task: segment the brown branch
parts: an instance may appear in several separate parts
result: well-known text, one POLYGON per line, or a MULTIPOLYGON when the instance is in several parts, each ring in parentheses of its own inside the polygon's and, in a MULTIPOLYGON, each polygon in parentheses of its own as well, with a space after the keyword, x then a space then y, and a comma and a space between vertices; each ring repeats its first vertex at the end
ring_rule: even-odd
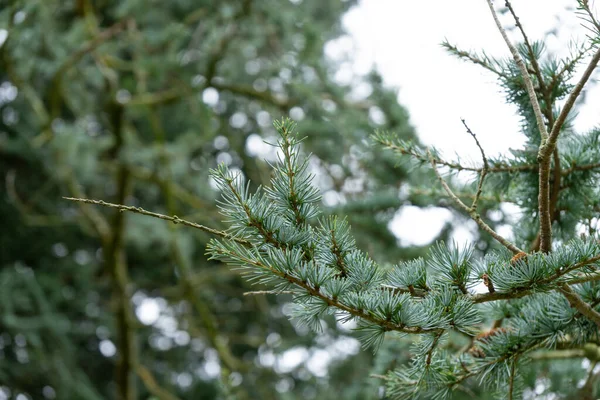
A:
MULTIPOLYGON (((510 299, 523 297, 535 293, 531 286, 524 286, 526 287, 515 288, 508 292, 500 292, 476 294, 472 298, 473 302, 480 303, 490 301, 510 299)), ((550 284, 573 271, 596 262, 600 260, 600 255, 598 255, 574 264, 555 273, 550 276, 535 283, 537 286, 550 284)), ((568 279, 560 284, 567 284, 581 283, 587 281, 580 278, 573 279, 568 279)))
POLYGON ((136 368, 136 372, 138 376, 143 383, 146 388, 152 395, 157 397, 160 400, 180 400, 179 397, 169 392, 160 386, 154 377, 150 370, 141 365, 138 364, 136 368))
POLYGON ((472 219, 478 224, 481 229, 489 234, 500 243, 515 254, 519 253, 523 251, 493 230, 490 226, 485 223, 477 212, 463 203, 453 192, 440 174, 432 157, 431 158, 431 153, 428 152, 433 169, 438 179, 448 195, 458 206, 471 216, 472 219))
POLYGON ((589 274, 585 274, 582 276, 578 276, 574 278, 568 280, 566 283, 570 284, 570 285, 583 283, 588 282, 596 281, 600 280, 600 272, 594 272, 596 273, 589 274))
POLYGON ((600 361, 600 347, 593 343, 586 343, 580 348, 573 348, 561 350, 547 350, 533 353, 529 357, 534 360, 563 359, 582 358, 586 358, 591 361, 600 361))
POLYGON ((566 283, 563 283, 558 285, 558 291, 565 296, 571 306, 579 311, 583 315, 592 321, 600 328, 600 313, 596 311, 588 304, 566 283))
MULTIPOLYGON (((126 224, 125 215, 117 211, 113 216, 111 223, 113 233, 105 254, 105 264, 112 281, 117 331, 117 342, 118 358, 116 368, 116 379, 117 398, 121 400, 135 400, 137 397, 136 382, 134 378, 134 371, 137 364, 137 350, 134 325, 135 325, 131 307, 130 290, 130 281, 128 275, 128 268, 124 245, 126 224)), ((124 143, 122 128, 124 111, 120 104, 110 103, 107 110, 115 139, 115 143, 110 150, 111 157, 116 160, 124 143)), ((117 199, 119 203, 124 202, 130 193, 131 185, 131 178, 127 169, 124 165, 120 165, 116 172, 117 199)))
MULTIPOLYGON (((505 3, 506 6, 513 17, 516 26, 519 30, 524 40, 525 45, 528 51, 533 69, 536 76, 537 77, 541 92, 546 95, 548 93, 546 87, 545 83, 542 76, 540 67, 535 56, 532 45, 531 45, 519 18, 514 10, 510 1, 506 0, 505 3)), ((551 110, 549 101, 547 101, 546 110, 549 110, 551 115, 552 110, 551 110)), ((545 100, 549 100, 546 97, 545 100)), ((546 116, 549 120, 548 115, 546 116)))
POLYGON ((538 155, 539 171, 539 194, 538 198, 540 221, 540 251, 547 252, 551 250, 552 233, 551 229, 552 219, 550 213, 550 192, 549 181, 551 154, 554 152, 561 129, 568 115, 588 80, 596 67, 600 61, 600 49, 598 49, 590 62, 583 75, 569 96, 554 124, 547 140, 540 147, 538 155))
POLYGON ((600 168, 600 163, 591 163, 593 164, 576 165, 572 165, 570 168, 564 169, 561 172, 563 176, 568 175, 574 172, 575 171, 586 171, 600 168))
POLYGON ((275 275, 286 280, 290 283, 302 288, 307 291, 309 295, 316 297, 324 301, 328 306, 336 308, 347 313, 378 325, 389 331, 395 331, 416 334, 432 332, 440 332, 439 328, 426 329, 418 326, 408 327, 402 324, 396 324, 388 320, 379 318, 374 315, 363 310, 359 310, 339 302, 338 299, 331 298, 322 293, 319 289, 313 287, 304 281, 263 263, 260 261, 248 258, 224 248, 216 247, 211 250, 222 256, 233 258, 241 261, 245 264, 268 270, 275 275))
POLYGON ((101 32, 94 38, 72 53, 69 58, 64 61, 55 73, 49 86, 50 88, 50 98, 52 99, 51 116, 56 116, 60 112, 57 108, 59 104, 56 100, 57 96, 61 96, 61 86, 64 74, 71 68, 77 64, 83 57, 98 48, 100 45, 109 40, 121 32, 130 21, 130 19, 125 19, 118 22, 101 32))

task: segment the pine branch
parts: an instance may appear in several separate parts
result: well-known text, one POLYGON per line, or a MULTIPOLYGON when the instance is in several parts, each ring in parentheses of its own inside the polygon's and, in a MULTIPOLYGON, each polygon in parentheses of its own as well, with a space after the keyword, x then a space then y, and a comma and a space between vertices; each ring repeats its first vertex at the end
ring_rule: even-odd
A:
MULTIPOLYGON (((473 303, 481 303, 490 301, 512 299, 520 298, 535 293, 532 286, 523 286, 525 287, 516 288, 508 292, 500 292, 476 294, 472 297, 473 303)), ((554 283, 560 278, 576 270, 599 261, 600 261, 600 255, 598 255, 574 264, 555 273, 548 277, 537 282, 536 285, 546 285, 554 283)), ((572 284, 586 282, 585 278, 574 278, 560 284, 572 284)), ((590 280, 600 279, 600 274, 595 274, 590 276, 590 280)))
POLYGON ((431 156, 430 158, 431 164, 436 175, 449 197, 461 208, 478 224, 481 229, 491 235, 495 239, 515 254, 521 253, 523 251, 497 233, 488 225, 484 222, 479 214, 474 210, 466 205, 454 194, 437 169, 435 161, 431 156))
POLYGON ((600 163, 590 163, 592 164, 576 165, 572 165, 570 168, 564 169, 560 172, 563 176, 568 175, 574 172, 575 171, 587 171, 596 169, 600 169, 600 163))
MULTIPOLYGON (((404 146, 403 143, 398 144, 386 137, 385 138, 381 132, 372 136, 373 139, 385 147, 399 154, 410 156, 419 162, 426 163, 430 163, 431 160, 428 154, 424 151, 420 149, 416 150, 411 146, 404 146)), ((496 165, 490 166, 488 165, 487 173, 509 173, 533 171, 537 170, 537 165, 496 165)), ((471 167, 463 165, 459 163, 444 160, 434 154, 430 154, 436 165, 445 166, 458 171, 466 171, 478 173, 481 173, 484 167, 471 167)))
POLYGON ((571 306, 579 311, 583 315, 588 318, 600 327, 600 313, 594 310, 589 304, 585 303, 581 297, 566 283, 558 284, 558 291, 563 294, 568 301, 571 306))
POLYGON ((182 219, 175 215, 171 216, 166 215, 145 210, 141 207, 129 206, 111 203, 100 200, 96 200, 83 198, 63 197, 66 200, 83 203, 98 205, 118 209, 121 211, 126 211, 144 215, 172 222, 172 223, 185 225, 223 238, 232 240, 243 245, 250 245, 250 242, 233 236, 225 232, 221 231, 199 224, 182 219))
POLYGON ((470 53, 466 51, 462 50, 445 40, 441 45, 452 54, 460 58, 465 59, 488 70, 496 75, 500 78, 509 79, 509 76, 501 71, 500 71, 493 66, 485 53, 483 53, 483 59, 476 55, 470 53))
POLYGON ((411 327, 396 324, 388 320, 378 318, 365 310, 360 310, 346 305, 342 303, 337 299, 331 298, 322 293, 320 289, 312 287, 310 284, 298 278, 280 271, 258 260, 251 259, 241 254, 237 254, 230 250, 219 246, 213 246, 211 251, 222 256, 231 257, 241 261, 246 264, 268 271, 272 274, 281 278, 296 286, 305 290, 309 295, 320 299, 325 302, 328 306, 336 308, 349 314, 380 326, 389 331, 396 331, 405 333, 418 334, 432 332, 439 332, 438 328, 426 329, 417 326, 411 327))

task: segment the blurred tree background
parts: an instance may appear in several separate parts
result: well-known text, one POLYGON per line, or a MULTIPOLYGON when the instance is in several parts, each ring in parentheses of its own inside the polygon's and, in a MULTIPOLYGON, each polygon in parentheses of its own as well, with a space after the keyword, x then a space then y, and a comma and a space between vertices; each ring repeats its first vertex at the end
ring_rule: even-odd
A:
POLYGON ((223 162, 260 185, 269 181, 271 172, 263 159, 275 156, 265 141, 274 141, 273 119, 288 115, 299 123, 307 152, 314 153, 311 163, 330 213, 348 214, 360 247, 382 262, 394 262, 421 254, 422 248, 402 248, 386 226, 402 204, 429 204, 425 196, 406 197, 400 189, 408 178, 406 168, 395 168, 395 157, 378 151, 376 164, 367 137, 376 128, 393 130, 405 139, 415 139, 405 109, 397 103, 395 91, 385 87, 379 74, 352 75, 351 60, 328 59, 325 46, 346 39, 340 18, 356 1, 288 0, 158 0, 0 0, 0 291, 0 399, 175 399, 223 399, 376 398, 378 382, 368 378, 370 371, 385 370, 408 353, 382 352, 377 360, 332 319, 318 338, 288 320, 285 297, 243 294, 260 288, 245 283, 236 272, 203 256, 209 235, 162 221, 64 201, 63 196, 95 198, 180 216, 211 227, 223 227, 207 170, 223 162))

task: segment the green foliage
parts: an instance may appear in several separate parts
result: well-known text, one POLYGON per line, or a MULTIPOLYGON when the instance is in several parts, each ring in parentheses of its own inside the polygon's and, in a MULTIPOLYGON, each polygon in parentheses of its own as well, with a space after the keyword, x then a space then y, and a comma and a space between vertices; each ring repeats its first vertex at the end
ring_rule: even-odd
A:
MULTIPOLYGON (((362 245, 378 237, 379 259, 390 261, 408 257, 387 228, 387 217, 403 206, 394 189, 384 205, 373 195, 409 178, 405 170, 394 168, 394 156, 377 157, 365 138, 375 128, 395 129, 405 138, 415 138, 406 110, 397 103, 395 91, 384 86, 377 72, 352 78, 371 92, 358 98, 352 85, 339 83, 334 76, 341 65, 325 57, 324 44, 345 36, 339 19, 356 1, 332 2, 304 0, 300 6, 288 1, 186 0, 150 3, 144 0, 34 0, 0 1, 0 32, 8 34, 0 49, 0 219, 4 228, 0 233, 0 395, 70 399, 163 397, 164 393, 193 399, 254 398, 323 398, 332 392, 359 393, 373 357, 368 352, 354 356, 358 363, 349 363, 350 352, 331 358, 340 379, 330 382, 307 369, 307 360, 286 371, 278 366, 287 350, 326 351, 332 346, 288 322, 289 299, 266 295, 242 295, 252 287, 218 262, 203 258, 209 234, 137 215, 67 202, 62 196, 97 198, 179 216, 201 224, 222 228, 210 169, 223 162, 250 182, 247 195, 263 185, 270 188, 252 201, 253 213, 278 240, 304 246, 310 241, 294 224, 306 224, 295 216, 312 218, 318 194, 330 191, 341 199, 336 212, 347 205, 355 210, 347 213, 349 223, 368 228, 353 240, 362 245), (262 141, 275 142, 277 134, 270 121, 282 114, 290 114, 309 135, 303 144, 319 163, 304 165, 305 173, 317 169, 322 172, 315 188, 305 183, 302 173, 289 182, 284 165, 271 187, 269 166, 262 158, 276 159, 274 149, 264 146, 262 141), (346 182, 360 182, 366 190, 345 192, 346 182), (387 115, 383 123, 368 118, 372 109, 387 115), (287 211, 285 225, 274 217, 273 210, 287 211), (295 194, 284 200, 279 194, 291 189, 295 194), (138 318, 148 308, 152 319, 138 318)), ((333 341, 349 339, 331 317, 323 331, 333 341)), ((341 236, 334 239, 341 247, 332 251, 352 259, 352 246, 341 236)), ((327 280, 306 269, 307 278, 319 283, 327 280)), ((298 260, 276 251, 271 258, 285 257, 292 266, 298 260)), ((252 233, 257 244, 263 236, 252 233)), ((313 233, 327 235, 319 227, 313 233)))
POLYGON ((360 379, 373 360, 385 397, 396 399, 530 397, 534 394, 591 399, 599 394, 596 364, 600 359, 600 244, 597 232, 600 182, 599 128, 586 133, 574 132, 570 112, 600 58, 598 47, 600 27, 586 0, 577 9, 590 32, 589 42, 575 48, 571 56, 558 61, 546 52, 544 42, 530 42, 509 1, 507 5, 524 42, 510 47, 512 58, 498 59, 443 43, 450 53, 484 67, 498 78, 508 101, 517 107, 526 144, 507 155, 489 158, 481 148, 481 167, 443 159, 439 151, 416 144, 405 112, 375 72, 361 79, 374 90, 368 100, 349 101, 351 89, 331 78, 335 66, 321 55, 325 42, 341 35, 339 16, 352 2, 303 1, 302 7, 276 1, 166 2, 149 5, 140 0, 87 2, 52 1, 15 2, 1 11, 9 35, 1 49, 2 81, 17 91, 2 107, 0 168, 8 191, 0 203, 1 216, 14 229, 1 235, 0 267, 0 359, 0 390, 52 398, 234 398, 294 398, 375 398, 376 388, 360 379), (445 192, 416 188, 409 199, 425 205, 446 194, 462 216, 471 218, 481 227, 483 244, 461 247, 440 242, 411 261, 385 226, 404 199, 388 187, 408 177, 406 168, 394 169, 397 159, 388 152, 376 155, 364 142, 365 133, 378 128, 373 139, 409 161, 415 186, 423 176, 438 180, 445 192), (287 375, 267 360, 289 349, 333 348, 335 339, 349 339, 328 326, 334 322, 353 329, 365 349, 360 360, 331 366, 336 378, 319 381, 300 366, 287 375), (503 202, 522 209, 508 241, 486 219, 503 202), (275 296, 255 301, 239 296, 247 287, 219 263, 230 264, 250 282, 270 290, 253 293, 291 295, 290 304, 275 296), (108 214, 85 202, 67 204, 60 196, 100 198, 165 211, 169 216, 99 201, 90 203, 117 208, 108 214), (161 321, 142 326, 133 314, 149 299, 159 306, 161 321), (291 119, 266 123, 281 113, 293 115, 309 136, 300 140, 291 119), (479 177, 461 193, 453 190, 462 171, 479 177), (337 207, 322 208, 321 192, 334 191, 341 200, 337 207), (166 228, 161 222, 127 217, 122 211, 151 215, 174 222, 166 228), (595 53, 578 83, 577 69, 589 51, 595 53), (385 127, 367 118, 370 111, 381 111, 386 117, 385 127), (274 151, 257 151, 263 138, 273 143, 274 151), (343 188, 347 182, 359 183, 361 194, 343 188), (322 336, 301 335, 307 327, 322 336), (181 229, 180 223, 198 228, 198 232, 181 229), (200 256, 206 243, 209 261, 200 256), (215 207, 216 188, 222 196, 215 207))
MULTIPOLYGON (((318 331, 326 314, 336 314, 344 321, 355 321, 357 334, 364 346, 379 350, 387 334, 415 334, 409 362, 389 371, 385 377, 387 396, 396 399, 448 399, 460 389, 468 392, 479 383, 486 396, 523 397, 528 385, 536 382, 535 374, 527 377, 526 368, 544 372, 536 367, 536 356, 555 349, 597 348, 599 342, 600 308, 598 277, 600 242, 591 221, 588 226, 589 235, 577 237, 582 221, 590 221, 598 214, 594 202, 598 197, 600 158, 596 145, 598 130, 580 136, 571 130, 566 117, 570 106, 559 109, 556 103, 577 89, 571 82, 574 60, 561 63, 545 60, 543 43, 530 44, 525 36, 525 43, 517 49, 515 59, 497 60, 461 52, 446 43, 449 51, 484 66, 498 75, 509 102, 516 104, 523 119, 522 129, 527 138, 524 149, 512 150, 512 157, 487 158, 482 148, 483 167, 469 167, 443 160, 434 149, 426 149, 381 131, 373 135, 376 141, 421 165, 431 164, 449 197, 504 247, 491 250, 480 260, 474 260, 474 247, 446 246, 442 241, 432 248, 426 257, 400 263, 390 269, 381 266, 355 247, 348 224, 326 216, 311 223, 317 215, 308 186, 314 178, 306 175, 306 161, 298 157, 300 142, 292 135, 294 123, 288 120, 276 121, 282 157, 276 166, 269 199, 234 184, 225 166, 212 172, 226 200, 221 211, 227 219, 239 221, 233 232, 235 236, 252 242, 250 249, 226 239, 212 241, 207 249, 211 257, 240 266, 281 290, 292 290, 297 310, 292 317, 318 331), (533 244, 529 255, 496 233, 476 211, 484 189, 524 210, 514 233, 520 245, 533 244), (477 172, 479 178, 472 204, 469 208, 437 171, 438 164, 452 170, 477 172), (515 63, 523 58, 531 67, 540 102, 530 99, 524 77, 515 63), (554 223, 554 247, 543 242, 549 234, 536 216, 547 212, 554 223), (552 189, 542 189, 544 164, 553 171, 552 189), (467 345, 453 350, 448 337, 458 335, 468 338, 467 345), (280 223, 272 227, 267 219, 254 218, 255 211, 274 216, 280 223), (542 133, 538 130, 537 117, 545 117, 552 130, 542 133), (301 173, 306 186, 294 188, 291 182, 301 173), (558 121, 565 121, 561 140, 552 142, 561 130, 558 121), (538 202, 542 190, 547 190, 548 202, 538 202), (481 283, 487 290, 472 290, 481 283), (565 202, 576 206, 561 208, 565 202), (554 251, 538 251, 546 246, 554 251), (492 320, 492 329, 484 328, 492 320)), ((580 390, 564 385, 553 385, 552 390, 580 396, 592 396, 596 389, 595 354, 580 352, 593 361, 586 383, 580 390)), ((591 67, 600 60, 597 52, 591 67)))

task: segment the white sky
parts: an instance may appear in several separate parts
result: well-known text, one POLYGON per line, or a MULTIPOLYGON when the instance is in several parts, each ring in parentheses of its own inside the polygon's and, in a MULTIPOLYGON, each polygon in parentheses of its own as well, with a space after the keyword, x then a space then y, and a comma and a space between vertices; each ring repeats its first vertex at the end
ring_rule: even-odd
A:
MULTIPOLYGON (((487 154, 492 155, 506 152, 511 147, 519 147, 523 140, 514 108, 506 104, 500 88, 492 74, 473 64, 462 61, 448 54, 439 44, 446 38, 459 48, 478 51, 483 49, 491 56, 508 56, 509 52, 495 25, 485 0, 469 0, 453 1, 441 0, 419 1, 387 0, 364 0, 344 17, 344 25, 352 37, 350 44, 342 41, 337 47, 352 47, 355 72, 366 73, 374 64, 383 76, 386 83, 399 89, 399 102, 408 109, 412 123, 423 143, 437 146, 447 156, 452 158, 457 153, 468 160, 479 160, 479 153, 472 139, 465 131, 460 119, 464 118, 478 137, 487 154)), ((574 11, 566 11, 567 6, 576 7, 576 0, 513 0, 513 5, 531 41, 543 38, 546 32, 558 27, 558 35, 547 37, 548 50, 560 56, 568 53, 568 44, 572 39, 583 40, 586 32, 574 11)), ((437 233, 449 215, 444 209, 425 214, 413 208, 401 212, 391 224, 392 230, 399 236, 404 244, 424 244, 437 233)), ((580 130, 587 130, 598 124, 600 97, 599 85, 594 85, 587 93, 587 103, 580 108, 575 127, 580 130)), ((468 240, 470 236, 464 227, 454 234, 458 241, 468 240)), ((508 13, 500 16, 506 28, 514 24, 508 13)), ((516 30, 511 35, 514 44, 519 39, 516 30)))

